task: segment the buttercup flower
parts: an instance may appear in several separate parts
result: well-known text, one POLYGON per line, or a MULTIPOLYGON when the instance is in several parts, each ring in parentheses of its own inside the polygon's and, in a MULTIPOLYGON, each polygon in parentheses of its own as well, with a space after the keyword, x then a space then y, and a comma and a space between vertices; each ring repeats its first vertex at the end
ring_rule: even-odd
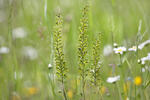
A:
POLYGON ((123 47, 114 48, 115 53, 117 54, 121 54, 122 55, 124 51, 125 53, 126 49, 126 48, 122 46, 123 47))
POLYGON ((114 83, 119 80, 120 80, 120 76, 118 75, 119 76, 112 77, 108 77, 107 80, 108 83, 114 83))
POLYGON ((29 95, 33 95, 37 93, 38 91, 39 90, 35 87, 31 87, 27 89, 29 90, 28 91, 29 95))
POLYGON ((138 86, 142 84, 142 78, 140 76, 136 76, 138 77, 135 77, 134 82, 134 84, 138 86))

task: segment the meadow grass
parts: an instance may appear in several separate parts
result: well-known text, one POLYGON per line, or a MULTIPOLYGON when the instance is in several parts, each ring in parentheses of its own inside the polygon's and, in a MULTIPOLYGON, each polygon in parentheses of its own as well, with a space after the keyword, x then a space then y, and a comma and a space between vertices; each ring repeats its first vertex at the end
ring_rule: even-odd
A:
POLYGON ((0 3, 0 100, 150 100, 150 45, 150 36, 149 32, 150 22, 149 18, 150 14, 149 8, 150 0, 92 0, 18 0, 1 0, 0 3))

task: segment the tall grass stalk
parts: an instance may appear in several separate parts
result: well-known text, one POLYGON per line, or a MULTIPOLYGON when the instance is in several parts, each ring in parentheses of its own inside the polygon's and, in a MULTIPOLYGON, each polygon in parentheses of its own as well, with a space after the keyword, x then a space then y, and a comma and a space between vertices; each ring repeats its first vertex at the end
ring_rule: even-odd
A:
POLYGON ((85 100, 85 90, 86 78, 88 74, 88 70, 87 65, 88 61, 87 56, 87 50, 88 52, 87 48, 87 44, 88 46, 87 41, 87 37, 88 21, 88 10, 89 6, 87 5, 86 4, 82 11, 82 18, 80 20, 79 35, 79 41, 78 52, 78 56, 79 72, 81 77, 82 83, 82 88, 81 86, 82 90, 82 94, 83 100, 85 100))
POLYGON ((65 59, 64 51, 63 48, 64 50, 63 46, 64 48, 63 44, 62 37, 63 32, 62 34, 63 26, 63 19, 60 13, 56 15, 56 24, 54 28, 54 40, 55 56, 55 60, 56 70, 56 74, 58 78, 58 82, 59 80, 62 86, 62 92, 65 100, 67 100, 67 98, 64 84, 66 77, 67 69, 65 59))

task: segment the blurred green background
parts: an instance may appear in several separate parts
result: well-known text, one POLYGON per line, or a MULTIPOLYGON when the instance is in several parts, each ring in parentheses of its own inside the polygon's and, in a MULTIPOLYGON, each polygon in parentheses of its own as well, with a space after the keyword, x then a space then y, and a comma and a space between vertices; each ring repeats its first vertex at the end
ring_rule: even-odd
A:
MULTIPOLYGON (((81 10, 85 4, 86 0, 0 0, 0 47, 6 47, 2 49, 4 49, 5 53, 0 53, 0 100, 55 100, 54 97, 55 95, 57 99, 61 100, 60 93, 58 97, 59 88, 53 81, 54 75, 51 69, 48 69, 48 65, 49 63, 53 65, 52 35, 53 31, 53 27, 55 23, 55 16, 58 11, 62 12, 64 20, 64 26, 63 35, 65 43, 65 51, 66 55, 67 65, 69 69, 69 81, 65 84, 68 84, 68 88, 75 91, 78 91, 74 85, 73 80, 77 78, 77 73, 78 69, 77 62, 77 48, 79 29, 81 14, 81 10)), ((99 31, 103 33, 103 40, 104 46, 108 44, 112 45, 112 41, 117 43, 120 45, 124 45, 128 47, 135 45, 136 41, 136 37, 140 21, 142 22, 141 27, 141 34, 145 34, 142 42, 150 38, 149 30, 150 24, 150 0, 89 0, 90 7, 89 16, 88 42, 89 44, 89 57, 92 46, 93 41, 99 31)), ((109 75, 111 71, 109 64, 111 64, 118 61, 118 56, 114 60, 114 56, 105 56, 104 59, 104 67, 102 75, 104 82, 109 75)), ((146 48, 140 55, 146 56, 146 55, 150 48, 146 48)), ((129 55, 134 66, 136 61, 134 55, 133 57, 129 55)), ((76 95, 72 100, 80 100, 76 95)), ((110 94, 108 98, 110 100, 114 96, 110 94)))

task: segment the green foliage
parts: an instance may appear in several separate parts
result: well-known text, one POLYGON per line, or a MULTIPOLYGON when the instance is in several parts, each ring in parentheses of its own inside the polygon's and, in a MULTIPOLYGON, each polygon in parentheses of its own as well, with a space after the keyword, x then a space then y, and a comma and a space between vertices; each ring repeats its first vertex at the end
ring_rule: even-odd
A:
POLYGON ((102 52, 103 48, 102 39, 102 35, 103 34, 99 33, 98 37, 94 43, 93 46, 93 53, 92 51, 93 54, 92 65, 90 69, 91 80, 92 84, 94 84, 96 87, 98 85, 99 86, 101 82, 101 74, 102 60, 102 52))
POLYGON ((67 70, 66 64, 64 56, 63 48, 62 33, 63 22, 61 14, 57 14, 59 15, 56 15, 56 24, 54 28, 54 42, 55 56, 56 70, 57 72, 56 73, 60 81, 63 83, 65 78, 66 78, 66 74, 67 70))

